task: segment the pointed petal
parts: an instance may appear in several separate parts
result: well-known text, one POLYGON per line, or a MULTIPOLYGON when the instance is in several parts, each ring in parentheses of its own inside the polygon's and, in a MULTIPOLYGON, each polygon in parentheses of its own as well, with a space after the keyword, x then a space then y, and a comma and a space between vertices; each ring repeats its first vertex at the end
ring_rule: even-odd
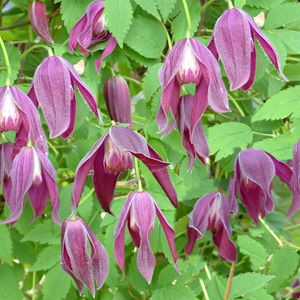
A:
POLYGON ((196 240, 201 237, 198 232, 198 231, 191 227, 188 227, 187 229, 187 233, 188 239, 187 243, 184 249, 185 249, 185 253, 189 255, 190 254, 191 254, 195 244, 196 240))
POLYGON ((108 45, 107 43, 106 47, 100 56, 95 62, 95 66, 98 73, 100 71, 102 62, 104 58, 111 54, 113 52, 117 45, 117 43, 116 39, 112 36, 111 36, 108 41, 108 45))
POLYGON ((65 132, 60 136, 63 138, 68 138, 74 130, 76 118, 76 103, 75 94, 73 98, 71 101, 70 121, 69 126, 65 132))
POLYGON ((251 53, 250 68, 250 75, 248 81, 240 88, 245 91, 249 89, 253 84, 255 79, 256 71, 256 60, 257 54, 256 56, 256 51, 255 47, 254 47, 251 53))
MULTIPOLYGON (((86 14, 84 14, 75 25, 72 29, 69 38, 69 50, 74 51, 72 52, 76 51, 76 49, 79 43, 78 42, 78 38, 80 34, 84 29, 86 25, 87 21, 87 17, 86 14)), ((87 50, 86 48, 85 50, 87 50)))
POLYGON ((15 144, 9 143, 3 143, 5 144, 0 144, 0 187, 2 186, 4 178, 9 176, 12 165, 13 159, 12 161, 12 156, 14 145, 15 144))
POLYGON ((212 38, 209 43, 207 47, 212 53, 217 60, 218 60, 219 56, 217 51, 213 35, 212 38))

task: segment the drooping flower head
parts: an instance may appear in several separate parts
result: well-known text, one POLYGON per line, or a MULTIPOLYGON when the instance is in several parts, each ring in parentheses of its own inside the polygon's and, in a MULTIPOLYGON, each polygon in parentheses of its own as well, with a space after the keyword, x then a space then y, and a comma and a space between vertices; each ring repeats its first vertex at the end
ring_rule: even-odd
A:
POLYGON ((16 133, 14 150, 15 155, 21 147, 27 145, 27 144, 31 138, 34 142, 36 147, 47 154, 48 150, 47 140, 40 123, 40 117, 37 109, 28 96, 22 92, 18 87, 11 86, 0 87, 0 133, 7 131, 15 131, 16 133))
POLYGON ((103 135, 81 161, 77 167, 76 172, 72 195, 72 202, 73 212, 78 206, 83 189, 90 170, 93 170, 93 179, 95 191, 98 199, 103 209, 110 213, 110 205, 113 198, 115 186, 120 173, 133 167, 132 155, 141 160, 150 170, 174 206, 177 206, 177 197, 176 192, 170 180, 167 169, 168 163, 164 162, 154 149, 149 146, 143 136, 125 127, 117 126, 112 126, 108 132, 103 135))
POLYGON ((57 224, 61 224, 58 214, 60 203, 56 181, 56 176, 55 171, 51 163, 45 153, 33 147, 23 147, 15 157, 13 161, 9 176, 9 178, 4 186, 4 192, 7 204, 11 214, 9 218, 0 222, 0 224, 14 224, 22 214, 26 193, 28 193, 29 199, 30 202, 35 214, 33 219, 39 217, 45 209, 48 197, 50 198, 52 209, 52 218, 57 224))
POLYGON ((246 90, 250 88, 253 84, 256 72, 256 60, 255 37, 257 39, 270 59, 273 64, 279 71, 282 77, 287 80, 281 70, 279 56, 276 50, 268 39, 257 25, 251 16, 250 16, 244 11, 238 8, 232 8, 225 11, 216 22, 213 35, 210 43, 208 47, 212 52, 216 58, 220 57, 227 75, 230 82, 230 89, 235 90, 239 88, 246 90))
POLYGON ((61 57, 55 56, 51 56, 44 59, 35 72, 31 88, 28 95, 37 106, 40 105, 49 128, 51 139, 59 136, 66 138, 73 132, 75 124, 76 114, 76 101, 74 87, 76 85, 84 98, 96 116, 99 117, 96 98, 88 87, 77 74, 72 65, 67 61, 61 57))
POLYGON ((163 90, 162 94, 161 105, 157 117, 157 123, 162 133, 168 127, 168 114, 169 109, 175 119, 179 111, 180 91, 180 86, 187 83, 192 83, 196 85, 196 89, 193 104, 191 120, 191 135, 197 123, 206 109, 208 105, 216 112, 221 113, 229 111, 227 95, 225 87, 220 74, 220 70, 217 61, 212 54, 198 39, 188 38, 177 42, 167 56, 163 66, 159 73, 160 82, 163 90))
POLYGON ((118 222, 115 229, 115 236, 114 253, 117 261, 124 275, 125 264, 124 243, 124 239, 126 224, 127 224, 129 232, 135 245, 138 249, 137 258, 137 267, 149 284, 151 281, 156 262, 155 256, 153 254, 150 247, 150 234, 154 227, 155 216, 157 216, 165 233, 171 252, 174 262, 177 263, 178 256, 175 248, 174 231, 165 218, 155 201, 148 192, 144 191, 140 192, 135 191, 129 195, 124 205, 118 222))
POLYGON ((105 49, 95 63, 97 71, 99 71, 101 66, 102 61, 107 55, 111 54, 117 45, 116 41, 106 29, 106 25, 104 11, 104 1, 100 0, 96 0, 89 4, 86 11, 75 25, 72 30, 70 34, 69 47, 71 51, 76 51, 77 46, 80 46, 80 51, 85 54, 89 52, 89 47, 99 42, 102 42, 108 40, 108 43, 105 49))
POLYGON ((272 211, 274 207, 274 204, 271 193, 271 184, 276 173, 284 183, 289 184, 292 174, 292 172, 289 166, 279 161, 269 154, 259 149, 252 148, 241 151, 238 155, 235 164, 234 177, 229 187, 230 203, 236 203, 236 195, 239 194, 243 204, 246 208, 249 215, 256 224, 260 215, 263 219, 267 213, 272 211))
POLYGON ((46 7, 44 2, 38 1, 33 1, 30 5, 29 14, 30 12, 30 21, 33 28, 37 35, 39 36, 47 42, 50 43, 54 43, 54 42, 49 32, 49 30, 46 11, 46 7))
POLYGON ((106 250, 85 222, 80 217, 74 217, 65 220, 62 225, 61 248, 61 268, 73 278, 81 295, 85 284, 93 296, 95 296, 95 289, 94 280, 96 283, 96 288, 100 289, 104 283, 108 274, 109 264, 108 256, 106 250))
POLYGON ((108 79, 105 84, 104 89, 104 97, 109 114, 112 120, 117 122, 130 124, 132 128, 131 109, 131 100, 129 90, 127 83, 123 77, 118 75, 119 76, 113 76, 108 79))
POLYGON ((191 253, 197 239, 202 238, 207 229, 211 231, 213 236, 213 240, 218 249, 219 254, 221 258, 230 262, 236 262, 237 258, 237 251, 235 246, 230 237, 231 233, 230 216, 230 208, 228 200, 223 194, 216 192, 205 195, 196 202, 193 210, 189 216, 190 220, 187 233, 188 235, 188 241, 185 250, 187 254, 191 253))

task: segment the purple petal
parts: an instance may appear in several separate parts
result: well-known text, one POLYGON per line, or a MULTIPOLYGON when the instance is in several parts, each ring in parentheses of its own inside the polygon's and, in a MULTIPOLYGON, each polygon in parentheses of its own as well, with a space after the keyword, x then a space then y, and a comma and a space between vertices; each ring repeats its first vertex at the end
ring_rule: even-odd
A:
POLYGON ((73 98, 71 101, 70 121, 69 126, 65 132, 60 136, 63 138, 68 138, 74 130, 76 118, 76 103, 75 94, 73 98))
POLYGON ((76 49, 79 43, 78 42, 78 38, 80 34, 84 29, 86 25, 87 21, 87 17, 86 14, 84 14, 75 25, 72 29, 69 38, 69 49, 74 52, 76 49))
POLYGON ((219 57, 218 52, 216 48, 215 41, 214 42, 214 37, 213 35, 207 47, 212 53, 217 60, 218 60, 219 57))
POLYGON ((111 36, 108 41, 108 45, 107 43, 106 47, 100 56, 95 62, 95 66, 98 73, 100 71, 102 62, 105 57, 109 55, 113 52, 117 45, 117 42, 115 38, 111 36))
POLYGON ((240 88, 245 91, 249 89, 253 84, 255 79, 256 71, 256 57, 257 59, 256 51, 255 47, 254 47, 251 53, 250 68, 250 75, 248 81, 240 88))
POLYGON ((0 187, 2 186, 4 179, 4 178, 9 176, 11 168, 12 168, 12 154, 14 146, 14 144, 10 143, 3 143, 5 144, 0 144, 0 187))
MULTIPOLYGON (((235 177, 230 179, 229 188, 228 186, 229 201, 230 213, 234 215, 237 215, 239 208, 236 196, 238 192, 238 181, 236 178, 237 175, 235 175, 235 177)), ((235 172, 237 172, 237 168, 235 168, 235 172)))

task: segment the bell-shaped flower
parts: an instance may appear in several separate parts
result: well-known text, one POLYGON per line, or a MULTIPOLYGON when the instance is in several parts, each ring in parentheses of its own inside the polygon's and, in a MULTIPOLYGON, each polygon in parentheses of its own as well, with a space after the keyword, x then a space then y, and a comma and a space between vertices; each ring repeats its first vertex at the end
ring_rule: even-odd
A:
POLYGON ((102 42, 108 40, 106 47, 99 58, 97 59, 95 63, 97 71, 99 71, 101 67, 101 64, 104 58, 113 52, 117 44, 115 38, 108 32, 106 28, 106 24, 104 12, 104 1, 100 0, 96 0, 89 4, 86 11, 75 25, 72 30, 70 34, 69 43, 69 49, 74 52, 79 45, 80 51, 85 54, 89 52, 89 47, 99 42, 102 42))
POLYGON ((174 206, 178 206, 176 192, 171 182, 167 169, 168 163, 163 161, 156 151, 148 145, 144 137, 137 133, 125 127, 117 126, 112 126, 108 132, 103 135, 81 161, 77 167, 76 172, 72 195, 72 202, 73 212, 78 206, 83 189, 90 170, 93 170, 93 179, 95 191, 98 199, 103 209, 110 213, 110 205, 112 201, 117 180, 120 173, 134 167, 132 155, 136 157, 144 163, 150 170, 174 206))
POLYGON ((212 231, 213 240, 218 249, 219 255, 221 258, 230 262, 236 262, 237 258, 237 251, 235 245, 231 240, 230 209, 228 199, 222 194, 218 192, 214 192, 206 195, 199 199, 196 203, 193 210, 189 216, 190 220, 187 232, 188 236, 188 241, 184 251, 188 254, 191 253, 197 239, 202 238, 205 232, 208 230, 212 231))
POLYGON ((177 42, 167 56, 163 66, 159 73, 160 82, 163 89, 161 103, 157 116, 158 125, 161 132, 165 131, 168 125, 168 114, 169 109, 175 119, 179 111, 180 93, 180 86, 187 83, 192 83, 196 85, 196 89, 193 104, 191 120, 191 132, 193 132, 195 127, 208 105, 217 113, 229 112, 229 108, 226 89, 222 80, 219 66, 217 61, 210 51, 197 39, 189 38, 177 42))
POLYGON ((132 126, 131 109, 131 100, 129 90, 127 83, 123 77, 118 75, 119 76, 113 76, 108 79, 105 84, 104 89, 104 97, 110 118, 115 121, 121 123, 126 123, 132 126))
MULTIPOLYGON (((4 184, 5 186, 8 178, 9 178, 10 172, 12 165, 12 157, 14 146, 14 144, 10 143, 3 143, 5 144, 0 144, 0 189, 4 184)), ((5 194, 5 190, 4 186, 3 186, 4 192, 5 194)))
POLYGON ((276 174, 283 182, 289 185, 292 176, 292 172, 289 166, 279 161, 269 154, 259 149, 252 148, 241 151, 237 156, 235 164, 234 177, 229 186, 229 191, 231 207, 236 207, 236 195, 239 194, 243 204, 244 204, 251 219, 257 224, 260 215, 263 219, 266 215, 266 214, 272 211, 274 207, 271 191, 271 184, 276 174))
POLYGON ((6 184, 5 193, 6 201, 11 214, 9 218, 1 222, 0 224, 14 224, 22 214, 26 193, 28 193, 29 199, 30 202, 35 214, 33 219, 39 217, 43 212, 46 206, 48 195, 51 201, 52 211, 52 218, 59 226, 61 223, 58 216, 58 212, 60 204, 56 182, 56 175, 53 167, 46 154, 32 147, 23 147, 18 154, 14 158, 10 172, 10 176, 6 184))
POLYGON ((115 229, 115 236, 114 251, 115 257, 124 275, 125 264, 124 243, 125 228, 127 223, 129 232, 135 245, 138 249, 137 256, 137 266, 140 272, 150 285, 156 262, 155 256, 153 254, 150 247, 150 234, 154 227, 155 216, 157 216, 166 236, 174 262, 176 264, 178 257, 175 247, 175 238, 173 229, 163 215, 155 201, 147 191, 135 191, 129 195, 124 205, 119 219, 115 229))
POLYGON ((96 288, 100 289, 104 283, 108 275, 109 261, 106 250, 86 223, 80 217, 71 217, 63 222, 62 228, 61 245, 61 267, 66 272, 74 279, 80 293, 82 293, 85 284, 93 296, 95 296, 95 287, 94 280, 96 283, 96 288))
POLYGON ((54 42, 49 32, 46 9, 45 3, 40 1, 33 1, 30 5, 29 14, 30 12, 30 21, 33 28, 36 34, 42 38, 44 40, 49 43, 54 43, 54 42))
POLYGON ((238 8, 232 8, 225 11, 216 22, 213 35, 210 43, 208 47, 217 59, 219 56, 221 60, 230 83, 230 89, 235 90, 239 88, 246 90, 250 88, 253 84, 256 72, 256 58, 255 39, 256 37, 273 64, 279 71, 284 80, 287 80, 281 69, 279 56, 275 48, 257 25, 251 16, 244 11, 238 8))
POLYGON ((292 204, 289 210, 288 215, 290 217, 294 215, 299 209, 300 207, 300 141, 298 141, 294 148, 294 152, 292 164, 293 171, 290 183, 290 187, 293 195, 292 204))
POLYGON ((28 95, 37 106, 40 105, 49 128, 51 139, 59 136, 66 138, 73 132, 75 124, 76 115, 76 111, 75 84, 96 116, 99 117, 96 98, 88 87, 77 74, 72 65, 67 61, 61 57, 55 56, 50 56, 42 61, 42 62, 35 71, 33 82, 28 95))
POLYGON ((16 133, 14 152, 16 152, 23 146, 27 145, 27 144, 31 138, 34 142, 36 147, 47 154, 48 150, 47 140, 40 123, 40 117, 37 109, 28 96, 22 92, 18 87, 11 86, 0 87, 0 133, 7 131, 15 131, 16 133))

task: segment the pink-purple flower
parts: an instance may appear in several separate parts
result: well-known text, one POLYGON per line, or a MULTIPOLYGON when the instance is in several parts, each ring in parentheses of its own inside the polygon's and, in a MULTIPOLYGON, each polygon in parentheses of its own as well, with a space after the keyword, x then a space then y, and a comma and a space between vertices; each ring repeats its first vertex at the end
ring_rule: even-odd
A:
POLYGON ((156 264, 156 260, 150 247, 150 234, 154 227, 155 216, 157 216, 160 222, 165 234, 171 251, 172 257, 176 265, 178 257, 175 247, 175 242, 174 231, 165 218, 155 201, 147 191, 135 191, 129 195, 124 205, 119 219, 115 229, 115 236, 114 253, 117 261, 124 275, 125 265, 124 240, 125 230, 127 224, 129 232, 134 243, 138 249, 137 256, 137 267, 148 283, 151 283, 153 272, 156 264))
POLYGON ((100 289, 104 283, 108 274, 109 264, 108 256, 106 250, 86 223, 80 217, 72 217, 63 221, 61 241, 61 267, 66 272, 74 279, 80 293, 82 294, 84 285, 86 285, 94 298, 95 294, 95 287, 94 280, 96 283, 96 288, 100 289))
POLYGON ((256 71, 256 53, 255 38, 257 39, 275 67, 278 69, 283 79, 287 80, 281 69, 279 56, 275 48, 257 25, 251 16, 250 16, 244 11, 238 8, 232 8, 225 11, 216 22, 212 38, 208 47, 217 59, 219 56, 221 60, 230 83, 230 89, 235 90, 239 88, 246 90, 250 88, 254 82, 256 71))

